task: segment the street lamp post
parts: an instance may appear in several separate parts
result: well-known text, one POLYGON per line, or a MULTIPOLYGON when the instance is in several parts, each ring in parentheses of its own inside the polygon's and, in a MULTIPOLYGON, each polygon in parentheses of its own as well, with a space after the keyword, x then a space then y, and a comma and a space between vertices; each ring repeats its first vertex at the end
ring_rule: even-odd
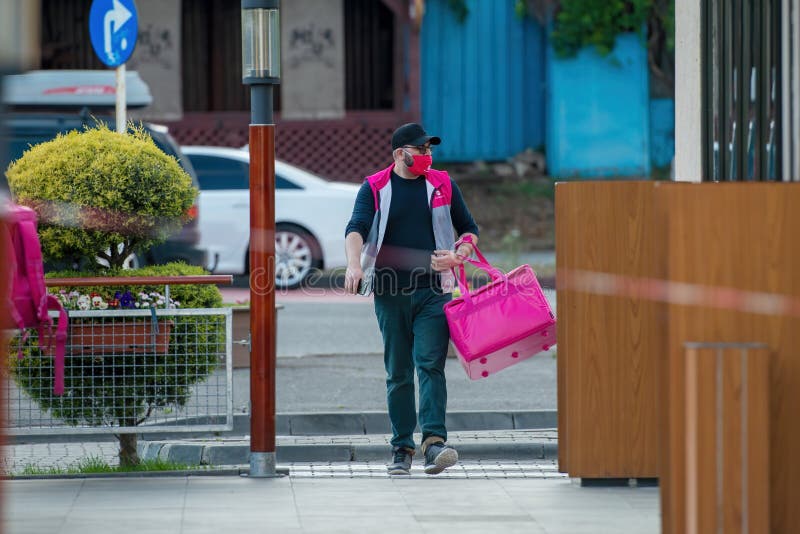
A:
POLYGON ((251 119, 249 129, 250 173, 250 339, 251 452, 250 457, 250 477, 276 477, 275 460, 275 420, 276 416, 275 395, 276 345, 275 280, 275 144, 275 129, 273 118, 273 85, 280 82, 280 39, 279 0, 242 0, 242 81, 251 88, 251 119))

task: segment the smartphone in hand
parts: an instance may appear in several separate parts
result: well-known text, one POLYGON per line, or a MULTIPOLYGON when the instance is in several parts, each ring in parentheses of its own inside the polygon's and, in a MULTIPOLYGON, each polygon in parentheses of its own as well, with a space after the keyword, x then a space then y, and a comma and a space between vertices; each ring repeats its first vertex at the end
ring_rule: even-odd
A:
POLYGON ((366 282, 363 276, 358 283, 357 294, 364 296, 368 296, 372 291, 372 277, 369 282, 366 282))

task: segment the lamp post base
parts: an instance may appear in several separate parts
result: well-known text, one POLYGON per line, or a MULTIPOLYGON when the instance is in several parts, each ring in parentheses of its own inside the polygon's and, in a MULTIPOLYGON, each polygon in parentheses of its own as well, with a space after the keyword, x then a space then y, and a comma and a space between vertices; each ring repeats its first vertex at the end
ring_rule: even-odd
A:
POLYGON ((283 476, 283 473, 277 473, 276 468, 275 453, 251 452, 250 457, 250 471, 248 476, 252 478, 273 478, 283 476))

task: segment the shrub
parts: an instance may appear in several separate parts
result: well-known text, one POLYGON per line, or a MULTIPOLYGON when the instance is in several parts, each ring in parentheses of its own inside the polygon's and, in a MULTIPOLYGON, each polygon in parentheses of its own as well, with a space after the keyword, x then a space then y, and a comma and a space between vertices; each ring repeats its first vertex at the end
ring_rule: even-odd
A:
MULTIPOLYGON (((70 425, 111 426, 136 426, 145 422, 155 409, 183 408, 191 396, 192 386, 205 380, 219 365, 220 347, 224 347, 224 322, 211 321, 205 316, 176 316, 169 319, 174 323, 171 330, 168 354, 124 354, 114 351, 110 354, 68 354, 65 366, 65 392, 63 396, 53 396, 54 369, 52 357, 41 352, 35 335, 23 346, 24 359, 17 359, 17 347, 12 347, 9 356, 11 374, 15 381, 41 408, 70 425)), ((181 303, 181 308, 215 308, 223 306, 221 294, 215 286, 201 285, 170 285, 171 298, 181 303)), ((205 274, 202 268, 173 263, 134 270, 116 269, 104 274, 124 276, 164 276, 205 274)), ((123 465, 137 464, 136 434, 120 434, 120 460, 123 465)), ((79 289, 83 293, 113 294, 121 290, 164 293, 164 286, 149 285, 124 287, 88 287, 79 289)), ((83 272, 65 271, 48 273, 47 277, 83 277, 91 275, 83 272)), ((50 288, 51 292, 58 293, 61 288, 50 288)), ((82 321, 73 317, 71 323, 82 321)))
POLYGON ((127 135, 112 132, 102 123, 93 128, 59 135, 56 139, 33 146, 8 167, 7 174, 10 189, 17 203, 31 207, 37 211, 40 221, 39 232, 44 259, 48 262, 94 257, 105 259, 111 267, 120 267, 131 253, 141 252, 153 245, 163 241, 187 222, 187 214, 197 193, 188 174, 181 168, 177 161, 160 150, 144 130, 136 127, 127 135))

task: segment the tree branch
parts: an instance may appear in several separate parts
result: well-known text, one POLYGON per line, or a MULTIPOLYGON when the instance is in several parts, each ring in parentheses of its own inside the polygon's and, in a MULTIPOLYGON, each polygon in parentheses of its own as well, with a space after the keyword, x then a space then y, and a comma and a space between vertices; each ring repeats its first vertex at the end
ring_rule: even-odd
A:
POLYGON ((140 419, 136 421, 135 420, 134 426, 137 426, 147 420, 152 413, 153 408, 152 404, 148 406, 148 409, 144 416, 140 419))

